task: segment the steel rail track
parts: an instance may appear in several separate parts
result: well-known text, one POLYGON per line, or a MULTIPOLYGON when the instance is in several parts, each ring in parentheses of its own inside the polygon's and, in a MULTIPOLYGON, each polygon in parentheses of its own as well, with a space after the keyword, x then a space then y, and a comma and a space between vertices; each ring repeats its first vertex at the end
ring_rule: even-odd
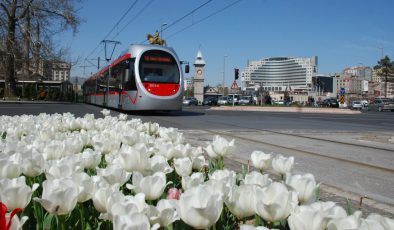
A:
MULTIPOLYGON (((235 138, 259 144, 268 145, 274 147, 298 152, 310 155, 324 158, 347 163, 364 167, 372 169, 376 169, 390 173, 394 173, 394 168, 389 168, 381 166, 347 159, 338 157, 325 155, 318 153, 314 152, 285 146, 271 143, 266 141, 257 140, 228 133, 205 129, 204 131, 216 135, 226 136, 228 137, 235 138)), ((301 138, 320 141, 351 146, 361 148, 366 148, 374 150, 378 150, 392 152, 393 149, 384 148, 365 145, 360 145, 346 142, 331 140, 324 139, 315 137, 311 137, 297 134, 285 133, 277 131, 266 129, 259 129, 247 127, 240 126, 223 122, 215 122, 215 124, 221 124, 231 128, 231 127, 240 128, 244 130, 250 130, 263 132, 275 134, 301 138)), ((168 120, 158 119, 166 122, 170 122, 168 120)), ((207 121, 203 121, 207 123, 211 123, 213 122, 207 121)), ((177 123, 171 122, 169 123, 174 123, 175 127, 177 123)))
MULTIPOLYGON (((216 135, 225 136, 242 140, 252 142, 259 144, 268 145, 274 147, 298 152, 306 154, 320 157, 328 159, 334 160, 364 167, 381 170, 386 172, 393 173, 394 173, 394 168, 389 168, 357 161, 347 159, 338 157, 325 155, 318 153, 310 151, 304 150, 299 149, 285 146, 271 143, 266 141, 257 140, 228 133, 221 132, 210 130, 203 130, 205 131, 216 135)), ((368 148, 372 148, 371 146, 357 145, 353 145, 355 146, 363 148, 368 147, 368 148)), ((310 138, 310 139, 322 141, 326 141, 327 140, 316 138, 310 138)), ((335 142, 330 140, 329 142, 339 143, 342 144, 342 142, 335 142)), ((305 138, 309 137, 303 136, 301 137, 305 138)), ((385 148, 385 151, 393 151, 391 150, 386 150, 385 148)), ((278 134, 282 134, 279 131, 278 134)), ((382 150, 379 148, 374 148, 377 149, 382 150)), ((346 144, 348 143, 343 143, 346 144)))

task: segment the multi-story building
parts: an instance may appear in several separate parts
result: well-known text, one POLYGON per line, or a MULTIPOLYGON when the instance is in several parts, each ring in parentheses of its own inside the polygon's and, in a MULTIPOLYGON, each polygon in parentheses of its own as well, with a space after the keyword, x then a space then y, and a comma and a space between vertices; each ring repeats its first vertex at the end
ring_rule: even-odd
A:
POLYGON ((65 81, 69 80, 70 76, 71 65, 69 63, 65 62, 57 61, 55 61, 51 63, 51 76, 49 76, 49 79, 56 81, 65 81))
POLYGON ((187 91, 185 90, 189 90, 193 89, 194 81, 194 77, 190 77, 192 78, 185 78, 184 81, 185 85, 184 83, 184 90, 187 91))
POLYGON ((312 88, 312 78, 317 72, 318 61, 317 56, 309 58, 277 57, 273 57, 251 62, 249 64, 241 74, 241 80, 244 89, 253 89, 256 87, 260 87, 265 91, 275 92, 282 91, 286 91, 290 89, 293 91, 304 92, 309 92, 312 88))
POLYGON ((344 68, 343 73, 352 76, 354 76, 362 80, 372 81, 372 68, 367 66, 355 66, 353 67, 344 68))

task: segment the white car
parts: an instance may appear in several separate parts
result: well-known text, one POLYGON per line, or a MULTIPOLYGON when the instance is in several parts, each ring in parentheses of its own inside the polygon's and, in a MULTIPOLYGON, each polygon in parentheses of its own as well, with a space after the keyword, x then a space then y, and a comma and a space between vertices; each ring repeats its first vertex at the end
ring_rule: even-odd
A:
POLYGON ((361 110, 363 106, 364 105, 360 102, 362 101, 352 101, 350 104, 350 109, 352 109, 361 110))
POLYGON ((218 98, 218 103, 217 101, 218 105, 227 105, 229 102, 229 100, 227 96, 222 96, 218 98))

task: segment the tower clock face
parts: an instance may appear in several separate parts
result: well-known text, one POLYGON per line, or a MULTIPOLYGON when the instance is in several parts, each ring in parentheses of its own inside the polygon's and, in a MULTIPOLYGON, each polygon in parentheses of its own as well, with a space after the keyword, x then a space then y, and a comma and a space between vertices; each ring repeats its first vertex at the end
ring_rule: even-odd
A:
POLYGON ((197 72, 198 75, 202 75, 202 70, 200 69, 198 69, 197 72))

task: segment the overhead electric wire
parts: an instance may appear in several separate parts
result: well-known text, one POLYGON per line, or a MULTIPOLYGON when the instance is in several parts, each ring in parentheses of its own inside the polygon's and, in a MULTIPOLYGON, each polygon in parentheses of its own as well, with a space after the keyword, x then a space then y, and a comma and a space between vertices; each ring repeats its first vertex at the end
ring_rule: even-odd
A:
MULTIPOLYGON (((185 15, 171 23, 162 30, 163 31, 164 31, 169 28, 173 26, 181 21, 185 18, 191 15, 195 12, 202 8, 202 7, 206 5, 210 2, 214 0, 209 0, 207 1, 202 4, 185 15)), ((147 41, 149 39, 146 39, 141 42, 142 43, 143 43, 147 41)))
MULTIPOLYGON (((138 1, 139 0, 135 0, 126 11, 117 22, 102 40, 104 40, 108 38, 108 37, 119 24, 126 16, 136 4, 138 1)), ((88 54, 86 58, 89 58, 97 49, 98 48, 99 48, 101 44, 101 40, 96 47, 88 54)))
POLYGON ((123 32, 124 29, 132 22, 141 14, 146 10, 146 8, 154 2, 154 0, 152 0, 148 2, 134 17, 126 23, 124 27, 119 31, 117 33, 113 38, 113 39, 118 36, 121 32, 123 32))
POLYGON ((219 13, 220 13, 236 4, 244 0, 238 0, 216 11, 201 19, 195 22, 192 22, 192 24, 170 35, 166 37, 167 39, 172 37, 194 26, 219 13))

